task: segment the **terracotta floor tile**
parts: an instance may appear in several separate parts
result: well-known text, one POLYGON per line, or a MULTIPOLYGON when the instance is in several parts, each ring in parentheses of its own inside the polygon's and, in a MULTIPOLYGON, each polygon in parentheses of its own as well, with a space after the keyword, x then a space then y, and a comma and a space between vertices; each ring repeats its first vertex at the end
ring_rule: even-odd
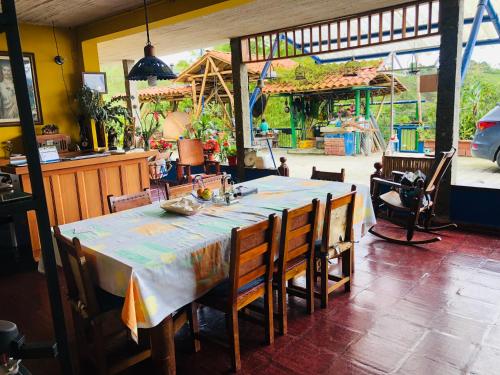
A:
POLYGON ((399 318, 424 327, 428 327, 430 323, 433 319, 441 310, 434 308, 428 308, 420 304, 410 301, 403 299, 401 299, 387 310, 387 315, 399 318))
MULTIPOLYGON (((370 235, 365 236, 356 247, 356 271, 353 277, 351 294, 340 290, 330 295, 328 309, 321 309, 317 299, 314 314, 306 314, 304 299, 291 297, 288 301, 289 335, 276 337, 274 345, 265 346, 263 328, 240 318, 240 336, 242 367, 241 374, 304 375, 312 374, 360 375, 403 374, 407 375, 500 374, 500 237, 486 236, 457 231, 445 231, 441 234, 443 241, 422 246, 401 246, 376 239, 370 235)), ((0 301, 13 301, 8 304, 0 304, 0 317, 15 320, 29 340, 50 340, 53 335, 46 286, 43 276, 32 271, 0 279, 0 301)), ((202 351, 193 354, 187 328, 180 331, 176 337, 177 375, 208 375, 231 374, 224 315, 205 308, 199 312, 202 331, 202 351)), ((33 375, 60 374, 56 360, 26 360, 33 375)), ((128 375, 153 373, 151 361, 146 361, 127 372, 128 375)), ((381 228, 401 235, 405 234, 381 220, 381 228)), ((69 304, 65 303, 68 327, 72 327, 69 312, 69 304)), ((72 350, 76 353, 72 328, 69 332, 72 350)))
POLYGON ((459 375, 464 373, 461 370, 447 363, 439 362, 428 358, 415 355, 411 355, 405 362, 399 370, 397 374, 412 375, 459 375))
POLYGON ((478 321, 489 323, 495 323, 498 317, 499 313, 498 307, 494 305, 486 303, 476 300, 465 297, 460 296, 456 296, 449 304, 446 308, 447 311, 460 316, 478 321))
POLYGON ((484 269, 489 271, 498 273, 500 275, 500 261, 488 260, 479 267, 482 269, 484 269))
POLYGON ((350 345, 358 340, 362 337, 363 333, 352 330, 330 321, 320 321, 315 324, 310 331, 309 331, 301 338, 311 344, 323 349, 336 353, 343 353, 350 345))
POLYGON ((380 310, 388 307, 392 305, 397 302, 397 298, 393 297, 389 295, 384 295, 368 290, 364 290, 356 295, 352 300, 357 306, 368 309, 373 310, 380 310))
POLYGON ((396 317, 390 316, 384 316, 383 318, 377 319, 372 327, 368 332, 371 334, 381 337, 408 349, 412 348, 422 337, 426 333, 426 328, 396 317))
POLYGON ((417 284, 415 282, 405 281, 397 279, 392 278, 388 276, 382 276, 369 284, 367 290, 377 293, 387 295, 398 298, 403 297, 417 284))
POLYGON ((484 340, 484 344, 490 346, 500 349, 500 326, 498 325, 492 325, 494 326, 490 326, 484 340))
POLYGON ((335 360, 333 364, 323 375, 378 375, 385 373, 357 362, 353 360, 352 361, 344 357, 340 357, 335 360))
POLYGON ((314 345, 301 340, 296 340, 293 345, 289 346, 286 350, 279 353, 272 360, 287 368, 300 374, 319 374, 324 372, 329 368, 337 356, 331 352, 321 349, 314 345))
POLYGON ((457 368, 462 369, 466 366, 472 355, 475 349, 475 346, 465 340, 434 331, 430 331, 419 344, 415 350, 414 354, 439 362, 445 362, 457 368))
POLYGON ((377 314, 372 311, 358 306, 353 304, 348 304, 350 305, 345 306, 340 309, 334 314, 329 315, 328 319, 335 323, 339 324, 350 329, 358 331, 365 331, 372 327, 377 314))
POLYGON ((498 375, 500 368, 500 350, 498 349, 487 347, 482 347, 469 369, 470 374, 484 375, 498 375))
POLYGON ((404 358, 407 352, 406 348, 388 340, 379 337, 374 335, 368 334, 352 345, 348 350, 346 354, 350 357, 359 362, 374 369, 388 373, 397 369, 404 358))
POLYGON ((446 312, 442 312, 431 322, 431 327, 440 332, 462 338, 463 339, 468 342, 480 344, 490 326, 487 323, 475 321, 475 320, 465 318, 446 312))
POLYGON ((491 288, 476 284, 468 284, 462 288, 458 291, 458 295, 470 298, 476 300, 493 304, 500 304, 500 285, 498 289, 491 289, 491 288))

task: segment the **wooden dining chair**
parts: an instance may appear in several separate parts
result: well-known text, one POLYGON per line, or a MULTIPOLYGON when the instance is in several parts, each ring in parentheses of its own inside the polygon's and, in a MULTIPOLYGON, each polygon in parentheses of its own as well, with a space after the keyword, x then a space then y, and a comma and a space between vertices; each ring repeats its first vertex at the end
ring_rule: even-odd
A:
POLYGON ((315 258, 320 264, 319 271, 316 275, 320 277, 320 283, 321 287, 320 291, 321 307, 325 309, 328 305, 328 297, 330 293, 344 285, 346 292, 350 291, 351 277, 354 253, 354 243, 353 223, 355 204, 356 190, 356 186, 352 184, 351 192, 334 198, 330 192, 327 196, 323 227, 322 240, 316 243, 315 258), (329 268, 331 259, 339 259, 340 275, 331 274, 329 268), (328 281, 334 281, 331 286, 328 281))
POLYGON ((273 277, 275 286, 278 292, 278 309, 279 333, 283 335, 287 333, 287 318, 286 293, 304 298, 307 300, 307 313, 312 314, 314 310, 314 252, 317 228, 317 224, 319 209, 319 199, 314 199, 311 203, 302 207, 294 209, 284 209, 282 216, 282 222, 279 253, 279 258, 276 263, 274 275, 273 277), (306 274, 306 289, 293 284, 293 278, 306 274), (288 288, 286 285, 288 281, 288 288))
MULTIPOLYGON (((79 357, 90 359, 97 369, 99 375, 119 373, 151 356, 150 346, 147 337, 147 331, 139 330, 139 345, 131 339, 128 328, 121 322, 121 311, 123 307, 124 299, 107 292, 94 285, 88 264, 84 255, 78 238, 68 239, 62 235, 59 228, 55 225, 54 233, 60 256, 74 324, 79 357)), ((181 309, 174 314, 174 325, 177 332, 185 322, 189 320, 195 351, 199 351, 199 327, 196 306, 190 304, 181 309)))
MULTIPOLYGON (((166 199, 168 200, 190 195, 193 190, 193 184, 188 184, 174 185, 170 186, 170 184, 166 183, 165 186, 166 199)), ((206 188, 210 188, 212 190, 221 188, 222 175, 214 175, 216 176, 207 177, 203 179, 203 184, 206 188)))
POLYGON ((201 304, 225 312, 231 351, 232 365, 234 371, 238 371, 241 367, 239 337, 238 312, 260 298, 264 298, 264 320, 266 343, 271 345, 274 341, 273 304, 272 281, 275 251, 275 239, 277 235, 277 216, 273 214, 266 220, 245 228, 233 228, 231 236, 231 252, 229 278, 221 284, 209 292, 197 301, 201 304))
POLYGON ((114 213, 130 209, 147 205, 152 204, 152 200, 150 190, 146 189, 144 191, 137 193, 118 196, 108 195, 108 205, 110 213, 114 213))
POLYGON ((201 166, 203 167, 203 178, 207 177, 221 174, 220 167, 220 163, 217 161, 210 161, 205 158, 203 147, 203 142, 199 139, 179 139, 177 142, 179 158, 177 160, 177 179, 179 184, 187 183, 191 183, 193 178, 191 169, 192 167, 201 166), (213 173, 210 175, 210 169, 212 166, 213 173))
POLYGON ((345 178, 345 170, 343 167, 340 172, 331 172, 321 171, 317 170, 315 166, 313 166, 312 171, 311 179, 316 180, 322 180, 338 182, 344 182, 345 178))

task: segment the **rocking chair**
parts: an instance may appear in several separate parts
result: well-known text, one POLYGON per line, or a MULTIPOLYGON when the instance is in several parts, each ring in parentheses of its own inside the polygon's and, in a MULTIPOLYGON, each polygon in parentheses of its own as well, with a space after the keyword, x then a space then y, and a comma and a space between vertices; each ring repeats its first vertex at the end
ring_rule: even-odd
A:
POLYGON ((406 228, 407 232, 406 241, 388 236, 377 232, 374 227, 370 228, 369 232, 378 237, 393 243, 408 245, 414 245, 425 244, 440 241, 442 237, 436 236, 428 239, 416 240, 412 240, 415 231, 419 231, 430 233, 439 230, 450 228, 456 228, 457 224, 449 224, 438 226, 432 226, 432 221, 435 216, 434 210, 437 202, 439 185, 443 176, 450 165, 456 149, 452 148, 450 151, 441 153, 440 158, 436 160, 431 178, 424 184, 423 182, 417 183, 417 186, 407 186, 400 183, 404 173, 402 172, 393 171, 393 180, 388 180, 380 178, 373 178, 373 195, 372 197, 376 215, 381 208, 387 208, 389 215, 389 220, 392 222, 393 213, 401 213, 407 216, 406 225, 395 222, 394 223, 406 228), (404 205, 400 197, 399 193, 402 189, 407 190, 409 194, 407 195, 412 197, 409 205, 404 205), (391 190, 383 194, 379 194, 379 184, 390 186, 391 190))

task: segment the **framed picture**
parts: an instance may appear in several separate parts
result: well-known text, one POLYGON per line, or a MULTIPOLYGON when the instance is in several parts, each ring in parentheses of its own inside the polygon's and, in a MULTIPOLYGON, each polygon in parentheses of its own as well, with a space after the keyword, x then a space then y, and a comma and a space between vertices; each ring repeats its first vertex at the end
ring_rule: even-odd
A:
POLYGON ((99 92, 97 93, 105 94, 107 93, 106 72, 83 72, 82 77, 83 85, 87 86, 92 90, 99 92))
MULTIPOLYGON (((20 125, 19 115, 10 62, 9 57, 7 52, 2 51, 0 54, 0 126, 20 125)), ((43 123, 38 85, 36 71, 35 61, 33 53, 23 53, 24 59, 24 64, 27 82, 32 113, 35 125, 39 125, 43 123)))

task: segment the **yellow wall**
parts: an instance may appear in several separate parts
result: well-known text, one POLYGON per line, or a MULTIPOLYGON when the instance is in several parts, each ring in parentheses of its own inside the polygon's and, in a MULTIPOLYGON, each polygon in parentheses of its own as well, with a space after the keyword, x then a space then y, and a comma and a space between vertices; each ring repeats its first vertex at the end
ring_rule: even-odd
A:
MULTIPOLYGON (((44 124, 57 124, 61 133, 70 134, 73 140, 78 139, 79 131, 78 123, 68 105, 68 98, 65 89, 61 67, 54 62, 54 58, 57 54, 53 35, 51 27, 20 24, 20 31, 21 41, 23 51, 34 53, 43 120, 44 124)), ((56 34, 60 55, 64 57, 65 61, 63 68, 70 101, 76 114, 77 107, 74 99, 75 93, 79 86, 81 80, 79 62, 79 51, 76 47, 75 33, 71 29, 56 28, 56 34)), ((8 127, 0 127, 0 142, 18 137, 22 134, 18 125, 8 127)), ((0 41, 0 51, 8 50, 4 36, 0 41)), ((41 126, 36 126, 37 134, 41 132, 41 126)), ((4 157, 3 148, 0 152, 0 157, 4 157)))

